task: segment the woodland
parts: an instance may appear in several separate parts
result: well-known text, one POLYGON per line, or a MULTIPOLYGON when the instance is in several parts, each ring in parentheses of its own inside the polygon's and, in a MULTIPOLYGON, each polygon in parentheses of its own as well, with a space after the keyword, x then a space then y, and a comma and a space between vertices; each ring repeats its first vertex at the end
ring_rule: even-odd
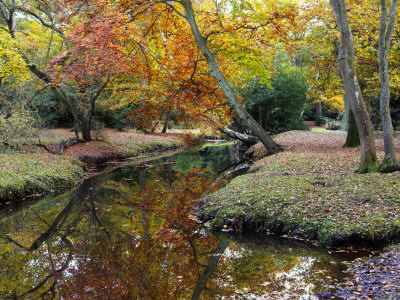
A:
MULTIPOLYGON (((224 253, 230 242, 197 233, 198 221, 213 232, 260 232, 308 242, 319 247, 379 250, 377 255, 353 261, 347 271, 351 276, 328 284, 336 288, 317 288, 311 295, 320 299, 340 298, 359 299, 400 299, 400 247, 400 163, 398 159, 400 148, 400 31, 398 0, 119 0, 0 0, 0 292, 0 297, 18 299, 63 295, 68 298, 106 299, 145 298, 163 299, 168 295, 175 299, 198 298, 263 296, 274 298, 273 294, 265 293, 260 282, 218 290, 219 284, 208 269, 217 270, 220 258, 212 255, 209 261, 198 262, 196 245, 207 253, 224 253), (161 266, 169 260, 169 250, 183 250, 185 243, 195 254, 195 264, 189 257, 190 267, 197 270, 173 292, 167 278, 156 287, 154 274, 164 272, 161 266), (208 151, 221 161, 224 152, 236 165, 239 146, 248 149, 244 158, 251 166, 245 175, 222 180, 213 168, 221 167, 216 162, 208 163, 208 151), (103 169, 129 173, 123 168, 113 170, 123 162, 133 162, 138 169, 137 183, 129 185, 127 175, 110 175, 123 196, 113 196, 96 212, 97 198, 111 193, 111 187, 96 177, 103 169), (19 212, 13 220, 3 213, 10 204, 17 211, 31 210, 49 228, 40 233, 31 216, 25 218, 36 233, 30 233, 20 225, 19 212), (160 180, 142 172, 155 166, 141 159, 151 153, 161 155, 177 150, 183 153, 160 163, 160 180), (51 201, 66 205, 63 210, 55 210, 34 199, 76 186, 69 195, 51 201), (43 259, 38 252, 47 252, 52 270, 31 270, 29 261, 43 259), (86 232, 80 223, 89 210, 97 233, 86 232), (229 153, 218 146, 212 151, 203 144, 229 141, 229 153), (104 255, 90 248, 104 238, 108 240, 104 255), (24 268, 35 274, 28 280, 13 281, 24 268), (61 259, 76 255, 79 272, 61 259), (133 265, 149 252, 154 264, 133 265), (90 191, 97 180, 101 191, 94 195, 84 187, 90 181, 90 191), (133 224, 131 228, 119 219, 126 213, 133 224), (16 272, 17 255, 23 257, 23 266, 16 272), (73 240, 76 228, 87 237, 73 240), (72 251, 67 254, 55 246, 58 242, 72 251), (202 157, 192 153, 193 149, 201 149, 202 157), (130 267, 120 274, 118 265, 130 267), (76 277, 70 281, 64 270, 76 277), (104 266, 95 264, 104 258, 104 266), (162 164, 176 164, 169 169, 162 164)), ((285 257, 281 272, 297 264, 285 257)), ((284 297, 298 297, 295 289, 285 292, 284 297)), ((172 265, 167 268, 172 275, 180 268, 172 265)))

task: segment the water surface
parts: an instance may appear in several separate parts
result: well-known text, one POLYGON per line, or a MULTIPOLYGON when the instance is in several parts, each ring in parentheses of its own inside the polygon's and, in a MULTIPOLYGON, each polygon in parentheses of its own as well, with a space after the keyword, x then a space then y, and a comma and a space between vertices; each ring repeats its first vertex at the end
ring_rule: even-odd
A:
POLYGON ((141 299, 245 299, 269 298, 274 299, 279 297, 308 299, 315 293, 328 290, 323 287, 345 279, 345 266, 342 262, 351 258, 348 254, 332 253, 313 246, 287 239, 263 235, 212 235, 194 218, 195 200, 217 189, 230 178, 222 175, 241 168, 236 165, 241 157, 239 152, 228 147, 217 146, 197 151, 182 153, 137 165, 133 163, 88 179, 71 191, 56 197, 42 200, 15 213, 5 210, 1 211, 0 230, 0 298, 23 299, 141 299))

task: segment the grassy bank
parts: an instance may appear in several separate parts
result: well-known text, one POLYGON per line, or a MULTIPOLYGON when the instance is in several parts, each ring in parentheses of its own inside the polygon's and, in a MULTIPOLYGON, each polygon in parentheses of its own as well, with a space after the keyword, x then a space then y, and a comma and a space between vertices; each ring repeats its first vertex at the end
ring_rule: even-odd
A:
MULTIPOLYGON (((103 156, 113 156, 110 158, 130 157, 137 156, 145 153, 149 153, 157 151, 162 151, 173 150, 184 146, 179 133, 167 134, 145 134, 132 130, 118 131, 114 129, 104 129, 94 135, 95 141, 87 143, 75 145, 66 150, 66 154, 74 156, 87 154, 91 153, 103 156)), ((57 129, 43 130, 39 135, 42 143, 48 145, 54 144, 54 146, 64 140, 64 141, 75 136, 75 134, 68 129, 59 128, 57 129)))
POLYGON ((4 201, 18 199, 31 195, 42 193, 46 193, 59 188, 74 185, 84 174, 84 166, 76 159, 66 156, 59 156, 45 153, 41 154, 35 153, 29 154, 0 154, 0 201, 4 201))
MULTIPOLYGON (((93 165, 116 159, 137 156, 158 151, 167 151, 176 149, 185 146, 178 134, 166 135, 144 135, 133 131, 121 132, 105 128, 101 133, 100 140, 84 143, 78 143, 66 149, 64 155, 55 155, 49 154, 41 148, 39 153, 30 153, 0 154, 0 202, 23 198, 30 195, 47 193, 58 188, 72 186, 84 175, 83 165, 76 158, 93 165)), ((40 132, 40 140, 42 144, 46 144, 51 150, 58 150, 58 144, 63 140, 67 140, 74 137, 74 133, 66 129, 53 129, 40 132)), ((27 149, 31 151, 40 149, 27 149)))
MULTIPOLYGON (((270 231, 310 239, 314 239, 325 245, 351 244, 361 242, 386 242, 400 237, 400 173, 386 174, 371 174, 359 175, 352 172, 357 168, 359 157, 358 149, 342 149, 346 134, 342 132, 304 132, 294 131, 277 136, 277 142, 287 146, 287 151, 258 161, 252 166, 251 173, 236 178, 223 189, 203 200, 199 213, 201 218, 209 221, 214 230, 229 228, 236 230, 270 231)), ((379 155, 382 158, 382 142, 377 140, 379 155)), ((397 137, 396 146, 400 145, 397 137)))

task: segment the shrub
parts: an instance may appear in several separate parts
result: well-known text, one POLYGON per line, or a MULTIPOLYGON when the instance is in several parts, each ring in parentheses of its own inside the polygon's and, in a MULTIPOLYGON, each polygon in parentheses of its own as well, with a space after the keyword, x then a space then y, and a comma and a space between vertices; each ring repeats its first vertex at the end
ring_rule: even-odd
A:
POLYGON ((300 69, 283 65, 277 68, 275 73, 272 77, 270 86, 256 78, 252 80, 243 88, 239 89, 239 93, 244 99, 244 103, 249 112, 259 124, 272 134, 276 134, 282 132, 292 130, 303 130, 308 128, 303 119, 302 114, 308 101, 306 94, 309 87, 305 78, 300 69))
POLYGON ((33 116, 31 112, 20 109, 16 109, 8 113, 4 112, 0 114, 0 140, 4 147, 15 149, 19 149, 24 145, 28 145, 32 144, 37 136, 38 128, 38 121, 33 116))
POLYGON ((315 125, 318 126, 323 126, 328 122, 326 118, 322 117, 316 117, 315 121, 315 125))

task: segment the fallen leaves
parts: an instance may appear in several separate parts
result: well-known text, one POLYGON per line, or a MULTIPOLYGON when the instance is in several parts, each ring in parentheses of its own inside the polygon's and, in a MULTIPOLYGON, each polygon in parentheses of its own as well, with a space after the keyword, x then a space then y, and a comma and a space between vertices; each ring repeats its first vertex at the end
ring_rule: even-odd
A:
POLYGON ((337 292, 327 295, 318 295, 323 299, 329 299, 333 297, 348 299, 400 299, 400 248, 395 248, 374 258, 368 259, 363 258, 357 259, 354 262, 350 263, 350 267, 347 272, 353 277, 343 284, 339 284, 337 292))
MULTIPOLYGON (((322 244, 328 245, 337 244, 349 244, 360 241, 387 242, 399 236, 400 228, 399 216, 400 210, 400 192, 396 184, 400 179, 400 173, 384 174, 377 173, 361 175, 353 174, 359 162, 359 149, 342 149, 346 137, 345 132, 313 132, 291 131, 279 135, 276 140, 290 149, 283 153, 268 157, 256 162, 252 167, 255 172, 241 176, 233 180, 229 185, 208 198, 200 213, 201 217, 210 221, 213 228, 218 230, 224 225, 236 229, 240 228, 260 231, 269 230, 290 235, 315 239, 322 244), (242 202, 251 204, 243 210, 242 202)), ((400 139, 396 137, 396 144, 398 148, 400 139)))

